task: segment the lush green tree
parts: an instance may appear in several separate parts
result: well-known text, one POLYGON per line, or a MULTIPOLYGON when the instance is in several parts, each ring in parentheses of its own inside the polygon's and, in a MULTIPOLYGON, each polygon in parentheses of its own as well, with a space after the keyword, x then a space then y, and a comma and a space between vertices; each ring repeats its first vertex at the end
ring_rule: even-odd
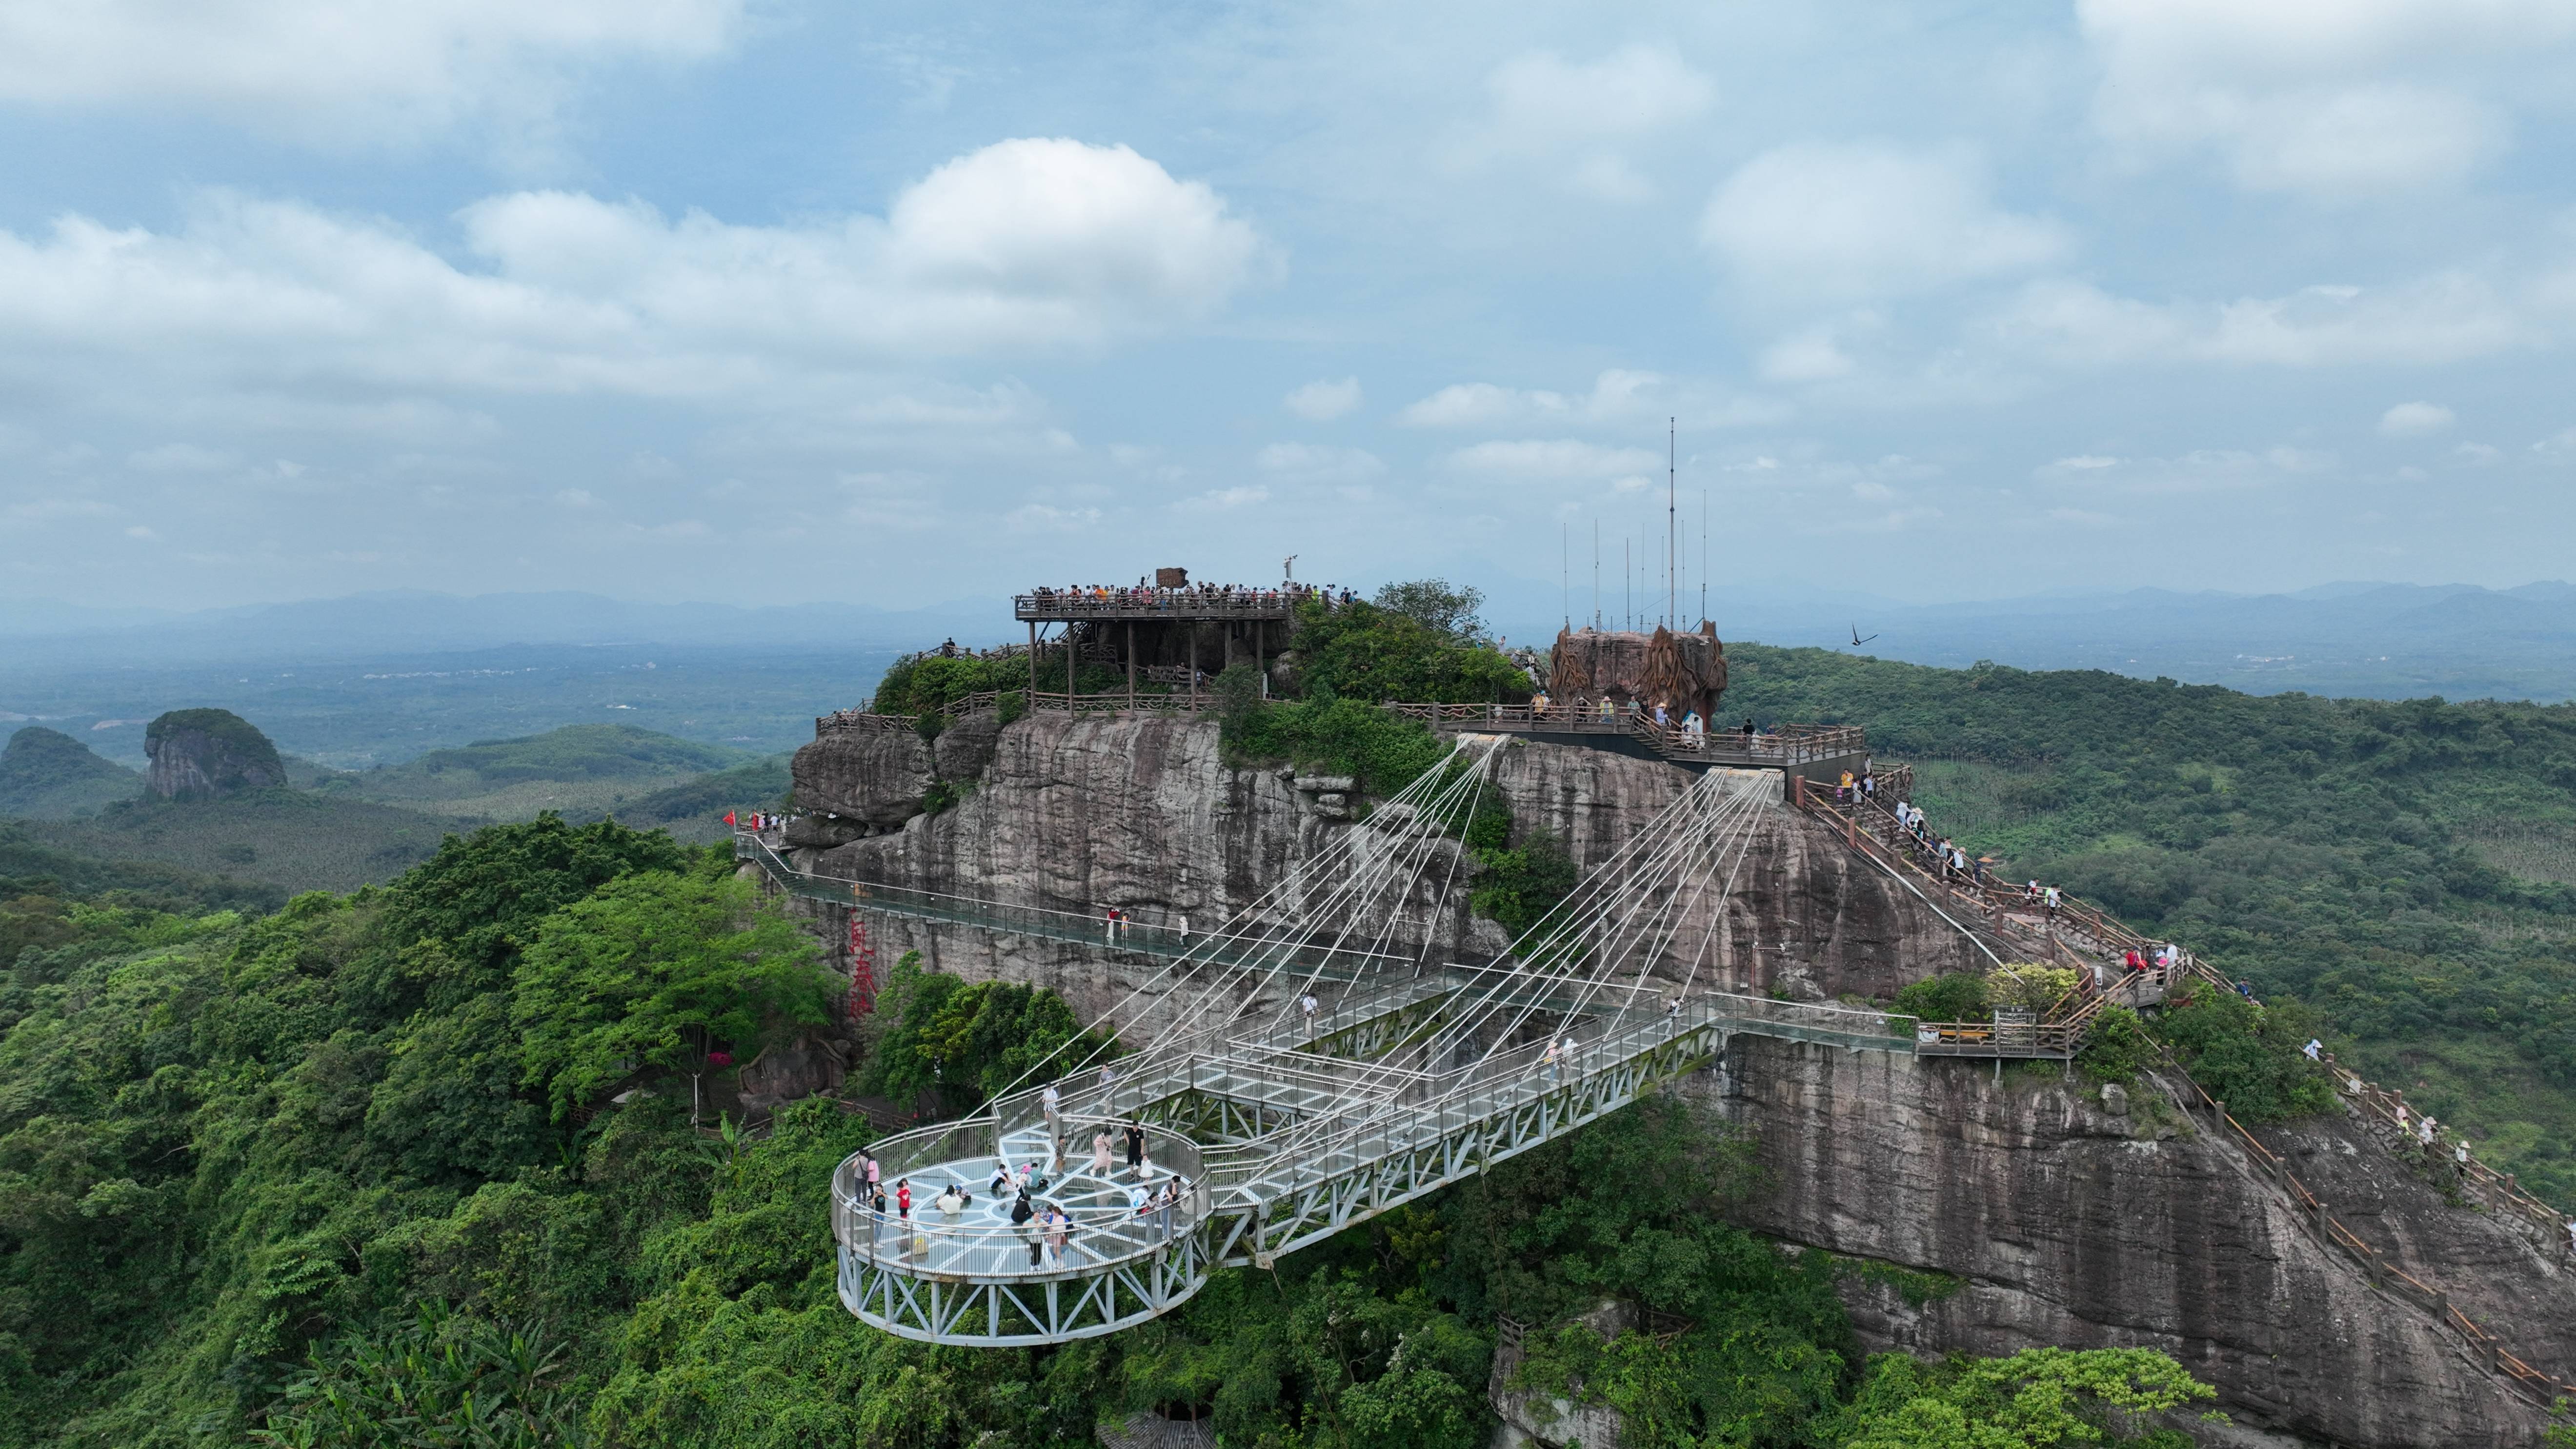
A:
POLYGON ((1464 645, 1481 640, 1485 628, 1478 612, 1485 598, 1481 590, 1435 578, 1403 582, 1390 582, 1379 589, 1371 600, 1377 608, 1404 618, 1464 645))
POLYGON ((905 1102, 935 1091, 948 1110, 964 1112, 1015 1083, 1066 1075, 1102 1048, 1103 1038, 1085 1032, 1062 997, 1044 988, 997 980, 968 984, 956 977, 924 969, 917 952, 908 952, 894 965, 878 1001, 878 1016, 888 1024, 876 1044, 866 1081, 869 1088, 905 1102))
POLYGON ((1829 1438, 1843 1449, 2053 1449, 2073 1445, 2137 1445, 2144 1449, 2189 1449, 2190 1436, 2166 1428, 2131 1432, 2132 1416, 2155 1415, 2213 1398, 2216 1392, 2161 1352, 2144 1349, 2068 1350, 2044 1347, 1990 1360, 1956 1359, 1942 1365, 1926 1365, 1902 1354, 1882 1354, 1871 1359, 1868 1380, 1829 1438))
POLYGON ((635 831, 608 819, 573 827, 549 811, 530 822, 490 827, 466 836, 448 835, 433 858, 407 872, 385 891, 383 933, 391 950, 347 983, 352 1000, 390 1023, 425 1004, 443 1008, 508 985, 512 964, 541 919, 621 877, 641 871, 682 871, 699 857, 664 833, 635 831))
POLYGON ((790 1029, 830 1022, 836 988, 813 939, 739 880, 653 871, 615 881, 541 921, 516 970, 511 1018, 519 1031, 523 1082, 544 1092, 558 1120, 641 1067, 703 1069, 708 1052, 722 1048, 752 1049, 790 1029))
POLYGON ((2305 1039, 2293 1014, 2259 1006, 2238 994, 2195 983, 2162 1013, 2154 1031, 2179 1049, 2185 1066, 2206 1092, 2227 1104, 2229 1113, 2244 1122, 2268 1122, 2332 1109, 2336 1098, 2322 1069, 2304 1059, 2299 1046, 2305 1039))
POLYGON ((1989 1012, 1988 979, 1981 973, 1962 972, 1945 974, 1910 983, 1898 991, 1892 1008, 1896 1013, 1929 1022, 1962 1022, 1984 1020, 1989 1012))
POLYGON ((1306 695, 1376 704, 1382 701, 1511 702, 1528 700, 1533 688, 1527 675, 1490 644, 1466 641, 1444 628, 1365 602, 1330 608, 1311 600, 1298 606, 1292 646, 1297 674, 1306 695))
POLYGON ((574 1390, 565 1351, 539 1328, 485 1322, 457 1314, 443 1301, 424 1302, 407 1321, 344 1333, 311 1349, 306 1370, 286 1385, 280 1406, 249 1440, 278 1449, 553 1449, 587 1443, 580 1397, 574 1390))

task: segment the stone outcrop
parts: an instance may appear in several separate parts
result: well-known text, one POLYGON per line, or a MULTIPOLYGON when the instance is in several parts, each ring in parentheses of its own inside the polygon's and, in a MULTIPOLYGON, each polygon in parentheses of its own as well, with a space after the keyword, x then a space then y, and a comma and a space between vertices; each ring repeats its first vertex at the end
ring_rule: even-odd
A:
POLYGON ((151 792, 165 799, 203 799, 286 785, 286 772, 276 749, 264 734, 231 711, 203 708, 168 712, 150 722, 144 743, 150 764, 147 780, 151 792))
POLYGON ((927 795, 938 778, 931 746, 909 730, 835 731, 798 750, 792 760, 791 810, 801 816, 852 821, 863 827, 880 830, 897 827, 924 810, 927 795))
MULTIPOLYGON (((2164 1084, 2145 1079, 2117 1112, 2076 1084, 1969 1062, 1838 1051, 1739 1036, 1721 1069, 1692 1080, 1756 1141, 1768 1184, 1741 1212, 1747 1226, 1792 1242, 1961 1281, 1955 1291, 1915 1304, 1864 1274, 1847 1281, 1857 1327, 1870 1346, 2004 1355, 2035 1345, 2159 1347, 2221 1390, 2222 1405, 2238 1419, 2313 1440, 2383 1449, 2538 1444, 2542 1415, 2418 1306, 2376 1290, 2358 1265, 2334 1250, 2239 1149, 2184 1113, 2164 1084)), ((2518 1351, 2550 1364, 2576 1363, 2576 1297, 2565 1267, 2492 1220, 2449 1206, 2343 1121, 2270 1130, 2268 1146, 2300 1158, 2337 1215, 2415 1275, 2443 1285, 2470 1316, 2505 1326, 2518 1351)))
MULTIPOLYGON (((1845 1280, 1856 1323, 1869 1346, 2001 1354, 2040 1344, 2160 1347, 2215 1385, 2239 1421, 2353 1449, 2536 1444, 2541 1416, 2416 1305, 2376 1290, 2237 1150, 2188 1117, 2152 1078, 2113 1095, 1980 1064, 1736 1038, 1722 1068, 1690 1081, 1755 1138, 1769 1186, 1741 1209, 1745 1224, 1782 1240, 1961 1282, 1955 1292, 1915 1304, 1866 1273, 1845 1280)), ((1333 842, 1371 803, 1346 778, 1227 765, 1213 723, 1037 714, 939 750, 903 733, 834 735, 797 755, 797 806, 864 822, 869 833, 795 849, 798 865, 836 875, 1094 914, 1114 905, 1139 922, 1213 928, 1333 842), (936 814, 919 804, 937 781, 963 796, 936 814)), ((1981 967, 1985 957, 1923 901, 1801 814, 1768 806, 1696 980, 1795 997, 1877 997, 1933 972, 1981 967)), ((2451 1206, 2357 1127, 2330 1120, 2264 1134, 2343 1221, 2545 1370, 2576 1371, 2576 1286, 2566 1259, 2489 1218, 2451 1206)), ((1677 766, 1579 747, 1527 742, 1505 749, 1492 780, 1522 831, 1550 831, 1582 869, 1598 865, 1639 834, 1690 780, 1677 766)), ((1050 985, 1087 1014, 1111 1010, 1154 979, 1160 961, 971 928, 872 918, 880 962, 917 948, 940 970, 1050 985)), ((1412 897, 1388 921, 1451 959, 1479 959, 1506 944, 1456 903, 1412 897)))
MULTIPOLYGON (((1214 721, 1039 714, 988 730, 942 757, 960 722, 932 750, 910 734, 886 731, 829 734, 796 755, 795 808, 806 813, 787 837, 797 865, 824 874, 1096 915, 1114 907, 1139 923, 1213 929, 1253 904, 1366 812, 1354 779, 1284 769, 1235 769, 1223 761, 1214 721), (936 781, 962 792, 960 803, 933 815, 920 805, 936 781), (833 827, 862 820, 871 833, 833 827)), ((1668 972, 1704 983, 1818 999, 1847 994, 1882 997, 1923 974, 1981 966, 1985 960, 1911 892, 1792 811, 1768 806, 1723 922, 1694 919, 1677 931, 1668 972)), ((1512 743, 1498 759, 1492 781, 1522 834, 1553 834, 1581 870, 1599 865, 1633 838, 1691 782, 1688 772, 1658 761, 1546 743, 1512 743)), ((1079 946, 889 920, 880 925, 879 953, 920 948, 944 970, 1041 982, 1104 1010, 1139 974, 1104 966, 1079 946)), ((1501 929, 1466 912, 1466 862, 1453 889, 1438 879, 1357 926, 1445 960, 1486 960, 1509 944, 1501 929)), ((1257 919, 1283 920, 1285 902, 1267 902, 1257 919)))

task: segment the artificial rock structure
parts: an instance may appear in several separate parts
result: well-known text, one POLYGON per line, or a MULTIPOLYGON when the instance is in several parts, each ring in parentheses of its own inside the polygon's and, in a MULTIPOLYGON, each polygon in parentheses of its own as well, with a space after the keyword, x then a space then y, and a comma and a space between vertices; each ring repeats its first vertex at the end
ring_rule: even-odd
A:
MULTIPOLYGON (((1770 1185, 1741 1209, 1746 1225, 1785 1241, 1958 1280, 1956 1291, 1912 1304, 1868 1274, 1848 1280, 1855 1318, 1870 1345, 2001 1354, 2037 1344, 2158 1346, 2219 1387, 2229 1413, 2297 1441, 2358 1446, 2537 1445, 2543 1418, 2418 1307, 2379 1291, 2349 1259, 2329 1252, 2271 1182, 2152 1079, 2121 1100, 1990 1066, 1738 1037, 1721 1064, 1687 1083, 1757 1140, 1770 1185)), ((831 733, 798 753, 791 855, 801 868, 846 878, 1214 928, 1352 817, 1351 781, 1226 766, 1213 722, 1040 714, 1003 726, 989 713, 961 721, 932 745, 905 731, 831 733)), ((1710 938, 1712 985, 1816 999, 1848 994, 1879 998, 1924 975, 1986 964, 1929 906, 1806 817, 1778 808, 1754 846, 1725 925, 1710 938)), ((2576 1293, 2564 1259, 2443 1200, 2358 1129, 2329 1120, 2265 1135, 2401 1268, 2442 1285, 2472 1318, 2513 1326, 2516 1352, 2547 1368, 2576 1366, 2576 1293)), ((1520 830, 1555 833, 1580 868, 1604 860, 1689 782, 1675 767, 1602 751, 1532 742, 1508 749, 1493 777, 1520 830)), ((880 952, 918 949, 940 970, 1050 985, 1086 1012, 1108 1008, 1155 968, 1141 958, 976 928, 888 918, 875 923, 880 952)), ((1440 959, 1482 960, 1504 944, 1496 927, 1467 916, 1463 892, 1405 902, 1390 925, 1440 959)))

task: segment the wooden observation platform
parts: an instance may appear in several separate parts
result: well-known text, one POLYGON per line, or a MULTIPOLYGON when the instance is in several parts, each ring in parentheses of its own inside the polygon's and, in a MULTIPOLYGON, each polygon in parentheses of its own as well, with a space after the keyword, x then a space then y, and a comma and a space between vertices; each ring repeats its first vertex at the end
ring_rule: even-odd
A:
MULTIPOLYGON (((1149 675, 1172 675, 1187 684, 1188 707, 1195 710, 1202 680, 1244 657, 1266 671, 1271 643, 1285 644, 1296 608, 1311 601, 1332 604, 1338 597, 1333 592, 1291 582, 1277 587, 1189 584, 1184 570, 1165 569, 1153 585, 1041 588, 1013 596, 1015 617, 1028 625, 1029 693, 1034 704, 1041 692, 1037 658, 1041 626, 1062 626, 1069 646, 1077 631, 1092 645, 1104 647, 1126 666, 1129 706, 1135 707, 1140 666, 1149 675)), ((1064 698, 1072 708, 1080 648, 1066 648, 1064 698)))

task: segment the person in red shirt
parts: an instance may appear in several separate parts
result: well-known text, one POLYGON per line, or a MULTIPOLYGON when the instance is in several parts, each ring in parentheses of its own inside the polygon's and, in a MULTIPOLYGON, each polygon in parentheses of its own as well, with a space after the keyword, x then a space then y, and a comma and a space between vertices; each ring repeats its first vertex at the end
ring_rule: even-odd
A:
POLYGON ((900 1179, 897 1184, 896 1201, 899 1218, 908 1221, 910 1208, 912 1203, 912 1196, 907 1179, 900 1179))

